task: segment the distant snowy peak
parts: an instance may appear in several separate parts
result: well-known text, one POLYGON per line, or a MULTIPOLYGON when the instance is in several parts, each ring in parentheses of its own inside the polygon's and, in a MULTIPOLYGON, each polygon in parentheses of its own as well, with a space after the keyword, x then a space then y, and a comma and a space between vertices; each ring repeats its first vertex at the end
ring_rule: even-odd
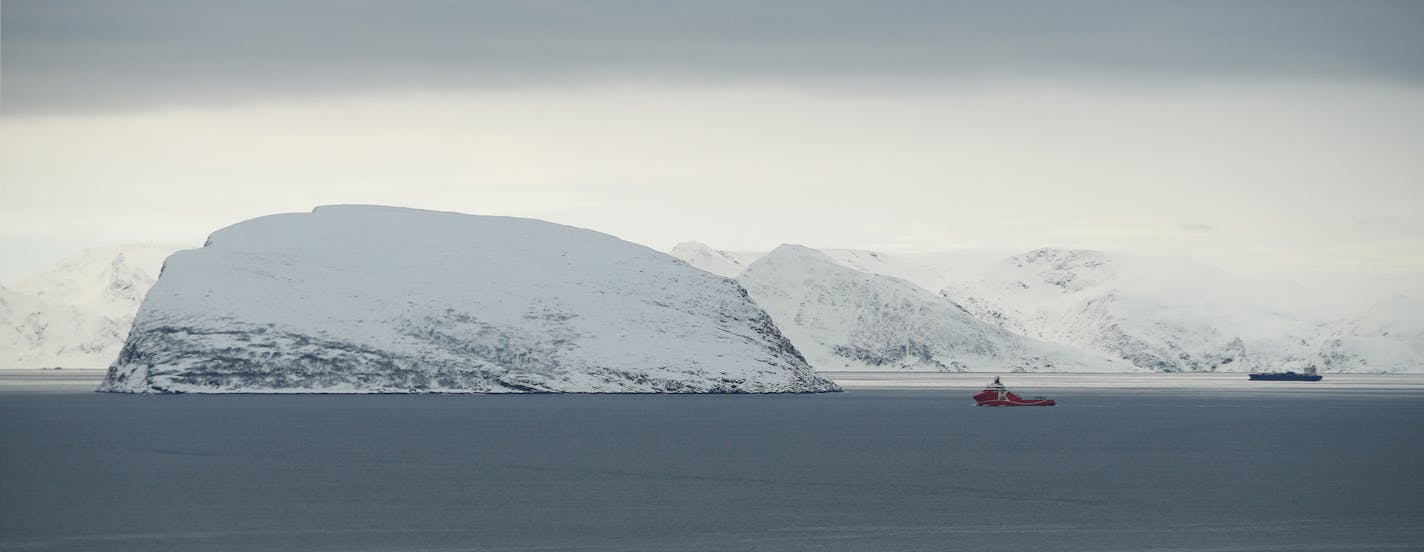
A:
POLYGON ((125 254, 119 254, 110 265, 110 277, 101 296, 106 300, 114 302, 140 302, 143 296, 156 280, 157 273, 149 269, 132 265, 130 260, 125 254))
POLYGON ((980 319, 1025 335, 1062 343, 1052 335, 1061 331, 1044 326, 1044 316, 1037 312, 1047 308, 1065 308, 1062 303, 1083 300, 1090 295, 1101 295, 1087 301, 1082 307, 1100 309, 1104 304, 1116 301, 1117 290, 1108 285, 1116 279, 1118 271, 1113 260, 1101 251, 1043 248, 1008 257, 990 265, 977 276, 948 284, 939 291, 940 295, 955 302, 980 319))
POLYGON ((823 249, 819 251, 838 264, 862 272, 893 277, 907 281, 931 292, 941 289, 947 282, 946 269, 894 254, 868 250, 846 249, 823 249))
POLYGON ((678 258, 699 269, 728 278, 735 278, 745 267, 753 262, 762 255, 754 253, 739 253, 713 249, 705 244, 693 241, 679 243, 669 252, 672 256, 678 258))
POLYGON ((134 244, 128 245, 89 249, 63 260, 53 269, 18 279, 10 284, 11 289, 38 297, 49 302, 91 309, 127 311, 131 314, 156 279, 165 259, 181 247, 161 244, 134 244))
MULTIPOLYGON (((953 273, 958 266, 948 268, 938 265, 947 263, 961 266, 956 256, 949 252, 938 253, 937 263, 925 262, 911 257, 877 251, 854 249, 808 249, 835 263, 857 271, 893 277, 908 281, 931 292, 941 289, 949 279, 948 274, 953 273)), ((700 242, 684 242, 673 248, 669 253, 696 267, 726 277, 736 277, 748 266, 768 254, 764 252, 736 252, 714 249, 700 242)))
MULTIPOLYGON (((813 249, 837 264, 857 271, 902 279, 931 292, 936 292, 950 284, 980 273, 984 267, 1005 257, 1005 252, 975 249, 950 250, 912 253, 897 253, 860 249, 830 248, 813 249)), ((670 254, 706 271, 728 277, 737 277, 748 265, 765 256, 767 252, 737 252, 715 249, 700 242, 685 242, 673 247, 670 254)))
POLYGON ((1102 284, 1114 278, 1117 272, 1111 259, 1102 252, 1090 250, 1042 248, 1008 258, 990 269, 991 274, 1001 275, 1014 274, 1013 284, 1028 288, 1046 286, 1057 292, 1072 293, 1102 284))
POLYGON ((1123 258, 1096 251, 1045 248, 1013 256, 991 266, 975 280, 945 287, 941 294, 957 302, 980 319, 1028 336, 1126 360, 1141 368, 1167 372, 1271 369, 1306 357, 1313 328, 1303 320, 1283 314, 1247 292, 1243 282, 1222 271, 1178 259, 1123 258))
POLYGON ((0 366, 26 368, 71 367, 106 367, 118 353, 140 303, 157 278, 163 262, 177 247, 153 244, 137 244, 91 249, 63 260, 53 269, 18 279, 5 287, 0 295, 0 328, 5 330, 5 338, 0 338, 0 366))
POLYGON ((1415 336, 1424 335, 1424 300, 1410 296, 1397 294, 1380 300, 1342 321, 1338 325, 1337 330, 1354 336, 1377 336, 1381 337, 1398 336, 1415 336))
POLYGON ((1025 371, 1082 370, 1097 368, 1095 361, 1084 361, 1079 354, 1032 341, 977 320, 951 302, 903 279, 855 270, 837 262, 824 252, 798 245, 782 245, 748 267, 738 279, 758 303, 769 312, 782 330, 818 370, 924 370, 928 371, 1017 370, 1025 371))
POLYGON ((560 392, 714 393, 729 392, 813 392, 837 390, 835 384, 817 374, 738 283, 691 267, 667 255, 597 232, 535 220, 371 206, 332 206, 250 220, 216 231, 203 248, 174 254, 144 302, 129 337, 100 390, 123 392, 279 393, 560 392))
POLYGON ((1424 372, 1424 301, 1409 296, 1397 295, 1383 300, 1342 320, 1327 324, 1317 352, 1313 358, 1321 370, 1339 372, 1424 372))
POLYGON ((834 260, 824 252, 805 246, 794 244, 782 244, 777 247, 753 264, 758 264, 760 269, 765 269, 771 267, 785 267, 790 266, 806 268, 813 270, 822 269, 831 269, 832 267, 826 265, 834 264, 834 260))

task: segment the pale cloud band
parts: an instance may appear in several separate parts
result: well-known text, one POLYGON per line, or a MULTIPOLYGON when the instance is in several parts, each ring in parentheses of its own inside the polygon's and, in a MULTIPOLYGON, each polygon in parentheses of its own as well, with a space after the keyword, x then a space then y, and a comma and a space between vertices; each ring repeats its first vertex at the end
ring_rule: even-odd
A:
POLYGON ((764 250, 781 243, 922 251, 967 246, 1008 250, 1048 245, 1189 254, 1287 275, 1305 269, 1341 274, 1424 272, 1424 4, 1407 2, 781 2, 8 2, 3 5, 3 148, 0 159, 0 254, 138 240, 189 243, 243 218, 331 203, 377 203, 541 218, 593 228, 663 249, 688 238, 735 250, 764 250))

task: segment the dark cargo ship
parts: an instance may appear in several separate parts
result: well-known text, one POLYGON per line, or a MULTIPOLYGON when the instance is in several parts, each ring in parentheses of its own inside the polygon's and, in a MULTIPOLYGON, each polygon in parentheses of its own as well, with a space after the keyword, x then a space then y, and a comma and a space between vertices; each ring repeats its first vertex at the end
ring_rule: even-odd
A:
POLYGON ((1253 381, 1319 381, 1324 377, 1316 373, 1315 367, 1309 367, 1304 370, 1304 373, 1298 373, 1293 371, 1262 373, 1253 373, 1249 375, 1249 379, 1253 381))

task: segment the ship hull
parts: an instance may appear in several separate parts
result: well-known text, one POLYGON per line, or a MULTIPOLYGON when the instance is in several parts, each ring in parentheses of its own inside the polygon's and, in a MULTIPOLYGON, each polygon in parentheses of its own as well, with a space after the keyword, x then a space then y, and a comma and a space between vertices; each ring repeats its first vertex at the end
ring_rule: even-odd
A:
POLYGON ((1291 372, 1283 373, 1254 373, 1249 375, 1249 379, 1253 381, 1319 381, 1324 377, 1317 374, 1302 374, 1291 372))
POLYGON ((1040 397, 1030 398, 1022 398, 1011 392, 1000 392, 987 388, 974 396, 977 406, 1056 406, 1056 401, 1040 397))

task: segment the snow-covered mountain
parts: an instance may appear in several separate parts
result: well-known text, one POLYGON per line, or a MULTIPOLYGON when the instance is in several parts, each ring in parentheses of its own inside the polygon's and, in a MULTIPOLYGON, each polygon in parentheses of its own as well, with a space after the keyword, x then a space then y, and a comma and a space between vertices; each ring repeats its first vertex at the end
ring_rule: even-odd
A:
MULTIPOLYGON (((889 253, 869 250, 832 248, 817 250, 838 264, 862 272, 894 277, 908 281, 929 291, 936 292, 950 283, 963 280, 982 271, 985 267, 1006 256, 1005 252, 975 249, 910 253, 889 253)), ((765 252, 736 252, 714 249, 700 242, 684 242, 671 249, 670 254, 706 271, 728 277, 736 277, 748 266, 766 254, 765 252)))
POLYGON ((1269 301, 1269 292, 1223 272, 1180 260, 1126 259, 1097 251, 1045 248, 1004 259, 972 281, 947 286, 940 294, 957 302, 980 319, 1024 335, 1122 359, 1144 369, 1167 372, 1273 370, 1288 363, 1306 360, 1320 325, 1269 301))
POLYGON ((838 264, 861 272, 892 277, 907 281, 927 290, 934 291, 943 287, 947 282, 949 269, 900 255, 874 251, 853 249, 817 249, 825 256, 838 264))
POLYGON ((336 206, 254 219, 215 232, 203 248, 173 254, 142 307, 121 353, 100 390, 130 392, 810 392, 836 390, 835 384, 817 375, 738 283, 698 270, 670 256, 601 233, 534 220, 367 206, 336 206))
POLYGON ((1424 372, 1424 301, 1412 297, 1397 295, 1385 299, 1350 316, 1326 325, 1312 361, 1323 371, 1342 372, 1424 372))
POLYGON ((158 276, 164 259, 178 247, 148 243, 87 250, 61 262, 53 269, 18 279, 0 288, 0 368, 101 367, 108 365, 117 355, 141 301, 158 276))
POLYGON ((758 304, 769 312, 783 332, 818 370, 1044 371, 1111 371, 1108 361, 1020 336, 976 319, 952 302, 903 279, 851 269, 823 252, 796 245, 783 245, 750 265, 738 278, 758 304))
MULTIPOLYGON (((1279 369, 1314 365, 1328 372, 1424 372, 1418 358, 1424 358, 1424 310, 1416 299, 1396 295, 1346 316, 1316 308, 1312 302, 1268 298, 1281 283, 1242 285, 1240 278, 1181 261, 1145 261, 1103 252, 1049 248, 986 263, 992 252, 967 251, 909 254, 847 249, 818 250, 838 265, 863 273, 901 279, 929 290, 935 290, 984 321, 1018 333, 1101 356, 1123 359, 1104 368, 1117 371, 1131 365, 1166 371, 1279 369)), ((141 244, 87 250, 42 273, 7 282, 0 289, 0 368, 95 367, 109 365, 119 352, 139 304, 166 258, 177 246, 141 244)), ((734 276, 765 254, 719 251, 694 241, 674 247, 673 255, 705 271, 734 276)))
POLYGON ((677 244, 669 253, 695 267, 728 278, 735 278, 739 273, 763 254, 757 253, 740 253, 713 249, 705 244, 698 242, 685 242, 677 244))

